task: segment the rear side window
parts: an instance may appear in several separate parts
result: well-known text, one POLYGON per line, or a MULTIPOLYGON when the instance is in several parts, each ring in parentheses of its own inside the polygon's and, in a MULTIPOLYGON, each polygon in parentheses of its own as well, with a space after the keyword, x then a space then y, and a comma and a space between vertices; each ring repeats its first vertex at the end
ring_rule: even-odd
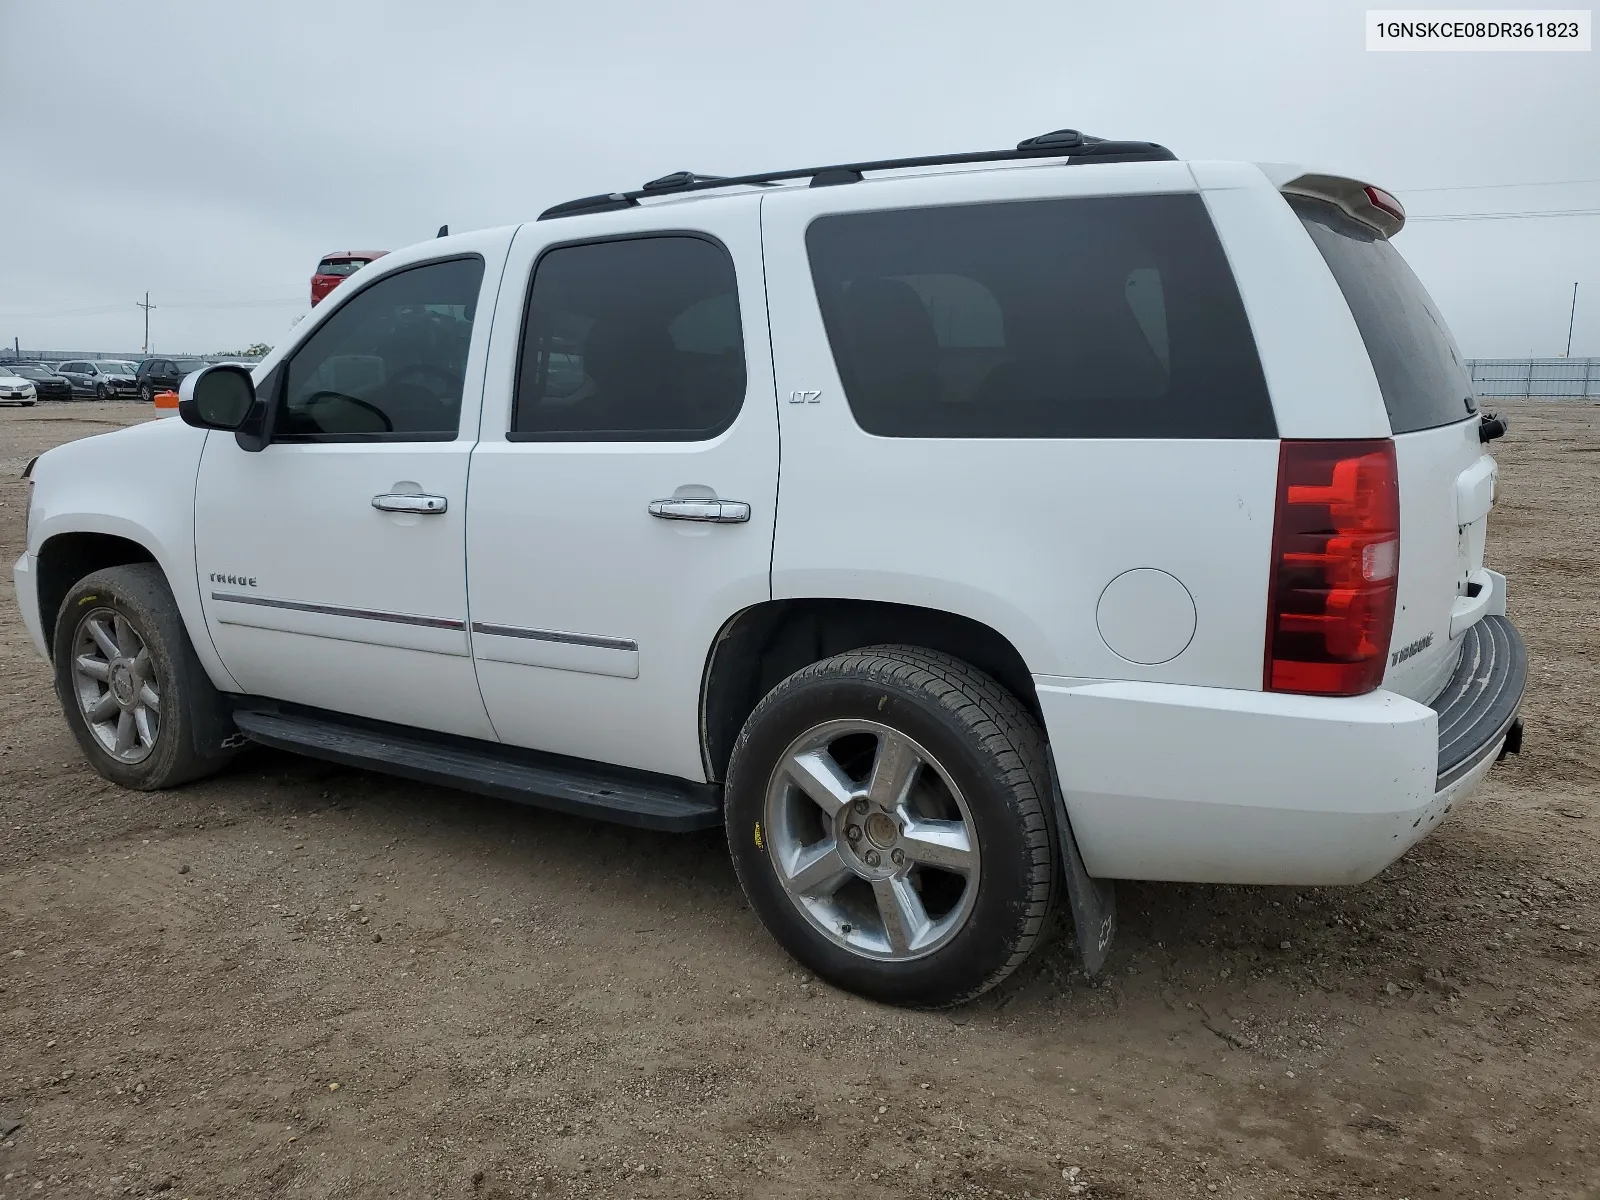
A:
POLYGON ((1398 434, 1436 427, 1465 419, 1478 410, 1466 365, 1444 321, 1415 274, 1387 239, 1327 203, 1292 196, 1288 201, 1299 216, 1340 287, 1363 338, 1389 414, 1392 432, 1398 434))
POLYGON ((685 235, 664 235, 561 246, 544 253, 536 265, 525 318, 511 440, 687 441, 707 439, 729 427, 741 407, 746 389, 746 367, 734 267, 726 249, 708 239, 685 235))
POLYGON ((1033 438, 1275 438, 1275 420, 1251 333, 1230 269, 1199 196, 1188 194, 1033 201, 830 215, 814 220, 807 232, 808 252, 825 326, 853 415, 866 432, 887 437, 1033 438))

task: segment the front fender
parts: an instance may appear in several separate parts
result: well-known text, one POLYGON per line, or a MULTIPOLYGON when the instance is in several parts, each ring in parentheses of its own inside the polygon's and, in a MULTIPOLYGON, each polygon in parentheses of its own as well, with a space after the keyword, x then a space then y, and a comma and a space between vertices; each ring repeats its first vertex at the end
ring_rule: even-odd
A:
POLYGON ((176 421, 152 421, 61 445, 40 456, 33 470, 28 543, 29 554, 38 556, 51 539, 63 534, 105 534, 134 542, 145 549, 163 571, 200 662, 219 691, 239 691, 214 648, 203 617, 194 552, 195 483, 207 433, 176 421))

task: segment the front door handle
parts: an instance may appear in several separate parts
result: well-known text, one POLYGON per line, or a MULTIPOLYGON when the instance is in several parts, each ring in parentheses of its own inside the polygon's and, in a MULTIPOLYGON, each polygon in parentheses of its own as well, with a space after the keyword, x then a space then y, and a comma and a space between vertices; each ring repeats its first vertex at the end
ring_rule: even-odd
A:
POLYGON ((373 497, 371 503, 374 508, 384 512, 429 515, 444 514, 447 510, 447 499, 442 496, 422 494, 381 494, 373 497))
POLYGON ((652 501, 647 508, 651 515, 662 519, 717 523, 742 523, 750 520, 751 512, 749 503, 725 500, 696 498, 692 499, 668 499, 652 501))

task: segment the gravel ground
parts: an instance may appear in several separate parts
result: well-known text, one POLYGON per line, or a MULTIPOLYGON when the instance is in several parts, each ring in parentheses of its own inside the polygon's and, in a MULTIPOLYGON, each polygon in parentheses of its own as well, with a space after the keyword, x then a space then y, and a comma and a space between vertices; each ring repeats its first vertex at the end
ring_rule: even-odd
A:
MULTIPOLYGON (((1595 1046, 1600 1027, 1600 727, 1597 723, 1600 405, 1513 403, 1489 559, 1511 577, 1511 609, 1534 655, 1525 756, 1505 762, 1440 831, 1371 883, 1351 889, 1122 885, 1123 928, 1106 976, 1086 983, 1061 938, 1016 980, 961 1011, 928 1015, 881 1008, 808 980, 772 943, 744 905, 719 834, 679 837, 623 830, 258 750, 216 780, 154 796, 117 790, 85 768, 14 610, 7 573, 0 605, 0 1197, 960 1196, 965 1197, 1600 1197, 1600 1125, 1595 1046)), ((17 471, 39 449, 147 416, 134 404, 74 404, 0 413, 0 548, 7 564, 21 551, 26 498, 17 471)))

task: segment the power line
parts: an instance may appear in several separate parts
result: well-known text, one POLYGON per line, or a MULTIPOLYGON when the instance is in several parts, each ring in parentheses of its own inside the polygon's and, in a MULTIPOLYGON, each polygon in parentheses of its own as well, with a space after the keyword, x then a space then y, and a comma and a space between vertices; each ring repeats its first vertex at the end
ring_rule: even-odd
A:
POLYGON ((1487 190, 1526 187, 1543 187, 1600 185, 1600 179, 1578 180, 1505 183, 1499 184, 1459 185, 1419 188, 1394 188, 1395 193, 1427 193, 1472 190, 1487 190))
POLYGON ((1407 223, 1425 221, 1449 222, 1544 218, 1600 216, 1600 208, 1560 210, 1536 210, 1484 213, 1453 213, 1407 216, 1407 223))

